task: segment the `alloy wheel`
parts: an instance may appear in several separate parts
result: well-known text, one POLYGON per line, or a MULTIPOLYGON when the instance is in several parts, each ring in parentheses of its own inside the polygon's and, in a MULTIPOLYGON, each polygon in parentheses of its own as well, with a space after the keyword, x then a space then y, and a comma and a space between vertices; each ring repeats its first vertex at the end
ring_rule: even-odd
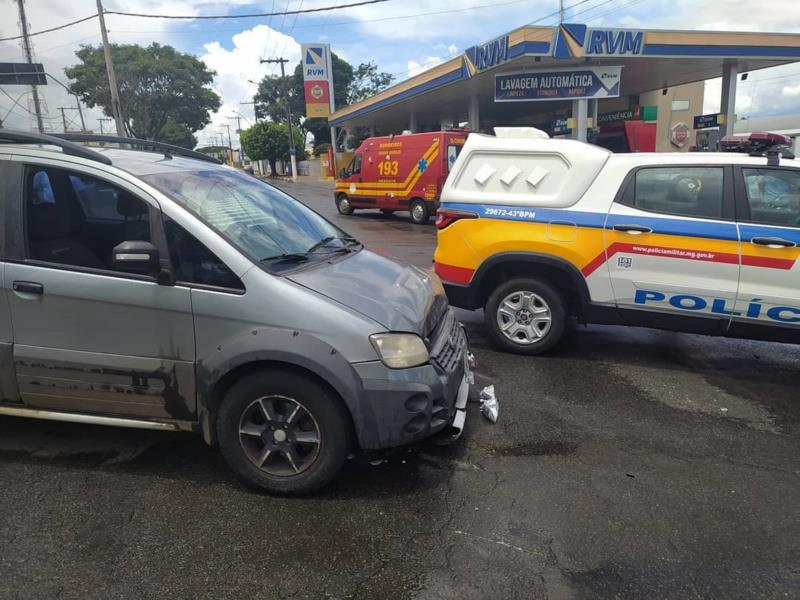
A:
POLYGON ((254 401, 243 411, 239 425, 239 437, 242 448, 248 458, 256 467, 270 475, 283 477, 297 475, 311 467, 319 455, 321 444, 320 429, 312 414, 297 400, 284 396, 273 395, 261 397, 254 401))
POLYGON ((498 326, 502 334, 515 344, 528 345, 535 344, 547 336, 552 324, 552 315, 550 307, 541 296, 532 292, 519 290, 508 294, 499 304, 496 316, 498 326))

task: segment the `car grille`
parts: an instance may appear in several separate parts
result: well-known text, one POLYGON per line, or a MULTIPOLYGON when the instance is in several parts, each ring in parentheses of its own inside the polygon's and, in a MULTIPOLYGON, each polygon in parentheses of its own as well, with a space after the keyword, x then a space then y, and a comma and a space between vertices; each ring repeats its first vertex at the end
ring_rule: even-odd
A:
POLYGON ((464 360, 464 353, 467 347, 466 336, 452 309, 449 309, 435 331, 429 353, 432 361, 445 372, 450 373, 456 370, 460 362, 464 360))

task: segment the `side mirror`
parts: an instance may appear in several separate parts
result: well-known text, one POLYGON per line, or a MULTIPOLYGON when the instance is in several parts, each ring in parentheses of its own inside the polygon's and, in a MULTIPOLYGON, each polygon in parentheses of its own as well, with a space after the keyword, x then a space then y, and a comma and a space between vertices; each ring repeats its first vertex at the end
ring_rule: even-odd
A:
POLYGON ((345 168, 341 168, 339 174, 340 179, 344 179, 348 177, 347 172, 345 168))
POLYGON ((124 241, 113 248, 112 255, 112 263, 115 268, 122 271, 156 276, 160 271, 160 267, 159 254, 158 250, 152 243, 144 241, 124 241))

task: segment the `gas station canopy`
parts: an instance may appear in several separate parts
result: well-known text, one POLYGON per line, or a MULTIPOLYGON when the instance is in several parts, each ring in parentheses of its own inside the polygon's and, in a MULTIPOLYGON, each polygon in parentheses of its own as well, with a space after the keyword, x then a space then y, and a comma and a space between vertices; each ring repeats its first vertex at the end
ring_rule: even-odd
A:
POLYGON ((496 94, 496 76, 506 74, 546 74, 550 71, 569 73, 581 69, 621 67, 615 96, 629 96, 718 77, 723 77, 721 111, 726 116, 721 134, 732 133, 737 74, 788 63, 800 61, 800 34, 646 30, 591 28, 581 24, 562 24, 556 27, 523 27, 493 40, 469 48, 464 53, 358 103, 338 110, 330 118, 331 126, 374 128, 384 133, 436 128, 445 123, 453 126, 467 120, 471 129, 480 130, 480 121, 496 124, 515 124, 524 119, 530 121, 532 114, 563 109, 581 110, 579 98, 597 98, 593 96, 571 96, 569 90, 542 101, 541 96, 527 101, 500 102, 496 94))

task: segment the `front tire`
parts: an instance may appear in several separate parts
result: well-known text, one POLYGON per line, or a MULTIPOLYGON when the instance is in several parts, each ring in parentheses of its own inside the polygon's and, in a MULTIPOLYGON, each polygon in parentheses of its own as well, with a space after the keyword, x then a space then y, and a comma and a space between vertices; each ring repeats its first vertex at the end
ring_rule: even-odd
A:
POLYGON ((217 418, 217 432, 221 451, 229 466, 249 484, 273 493, 288 494, 304 494, 318 490, 330 482, 339 472, 349 452, 351 426, 345 410, 337 397, 329 390, 305 376, 289 371, 271 370, 256 373, 246 376, 233 385, 225 396, 217 418))
POLYGON ((353 214, 354 210, 347 195, 343 193, 337 196, 336 201, 336 206, 339 213, 343 215, 348 216, 353 214))
POLYGON ((533 278, 519 278, 501 284, 491 294, 486 303, 484 312, 485 324, 491 341, 497 348, 509 352, 526 355, 534 355, 546 352, 554 347, 562 338, 566 322, 566 307, 560 294, 548 283, 542 280, 533 278))
POLYGON ((423 200, 417 198, 411 201, 409 208, 412 223, 418 224, 420 225, 425 224, 429 221, 430 214, 427 206, 423 200))

